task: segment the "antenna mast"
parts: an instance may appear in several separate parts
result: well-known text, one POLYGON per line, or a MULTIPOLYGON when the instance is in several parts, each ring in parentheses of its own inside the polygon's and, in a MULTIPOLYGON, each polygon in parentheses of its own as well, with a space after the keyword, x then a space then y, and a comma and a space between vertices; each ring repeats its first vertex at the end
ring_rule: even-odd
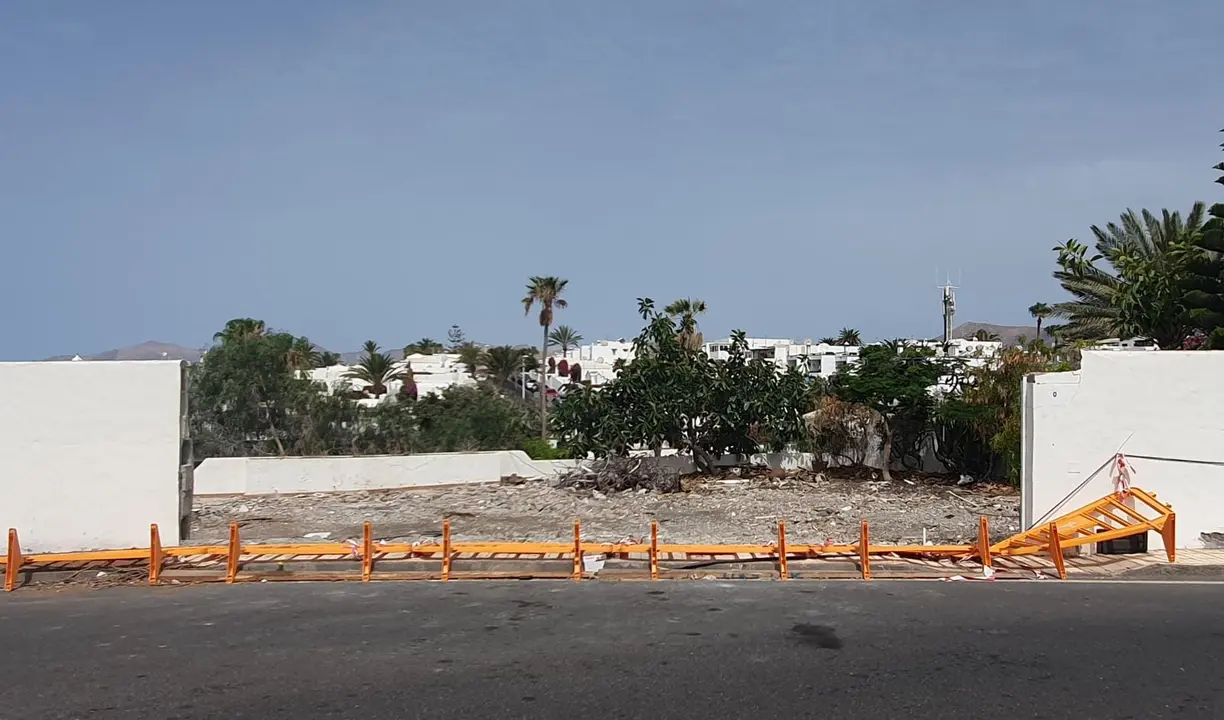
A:
POLYGON ((941 287, 942 295, 943 331, 943 342, 946 346, 950 341, 954 324, 955 312, 955 295, 954 291, 958 287, 951 285, 949 277, 941 287))

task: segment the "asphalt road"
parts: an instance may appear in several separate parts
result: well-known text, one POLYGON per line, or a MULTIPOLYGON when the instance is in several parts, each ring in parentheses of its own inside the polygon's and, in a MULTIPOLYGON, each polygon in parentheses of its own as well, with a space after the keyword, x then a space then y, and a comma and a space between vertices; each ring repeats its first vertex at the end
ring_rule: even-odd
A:
POLYGON ((346 718, 374 720, 466 718, 754 718, 975 718, 1224 718, 1224 585, 1148 584, 861 582, 533 583, 276 584, 55 592, 26 589, 0 599, 0 718, 346 718))

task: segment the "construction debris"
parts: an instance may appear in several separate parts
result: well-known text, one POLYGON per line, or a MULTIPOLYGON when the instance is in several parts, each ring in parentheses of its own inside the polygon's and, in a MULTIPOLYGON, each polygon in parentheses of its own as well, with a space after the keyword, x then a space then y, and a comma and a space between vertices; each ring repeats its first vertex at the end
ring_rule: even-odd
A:
POLYGON ((557 483, 557 487, 586 489, 604 495, 611 493, 641 490, 663 493, 674 493, 684 490, 678 470, 649 461, 645 458, 614 457, 588 461, 560 477, 557 483))
POLYGON ((244 542, 299 542, 307 533, 330 532, 332 539, 361 538, 363 521, 372 520, 379 539, 413 542, 439 539, 443 519, 449 519, 455 540, 566 541, 572 537, 572 521, 581 519, 585 539, 610 543, 647 534, 652 519, 659 523, 661 541, 693 543, 761 543, 775 538, 777 520, 786 520, 794 542, 852 542, 857 539, 860 519, 870 520, 873 543, 971 543, 976 537, 979 515, 989 514, 993 539, 1001 539, 1019 531, 1019 496, 1009 488, 978 483, 953 490, 955 479, 896 473, 894 482, 872 481, 868 473, 834 470, 786 473, 733 469, 717 476, 692 475, 664 481, 631 473, 629 482, 609 477, 611 470, 594 465, 566 480, 372 491, 195 499, 191 538, 192 542, 225 542, 231 520, 240 523, 244 542), (685 492, 662 492, 652 488, 674 488, 677 481, 685 492))

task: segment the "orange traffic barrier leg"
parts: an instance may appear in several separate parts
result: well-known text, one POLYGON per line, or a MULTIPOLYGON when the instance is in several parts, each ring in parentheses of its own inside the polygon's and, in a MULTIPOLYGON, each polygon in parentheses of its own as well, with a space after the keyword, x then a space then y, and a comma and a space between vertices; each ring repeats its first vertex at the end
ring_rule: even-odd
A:
POLYGON ((362 582, 369 582, 371 577, 373 565, 373 555, 372 524, 368 520, 364 522, 363 529, 362 564, 362 582))
POLYGON ((241 551, 239 528, 237 522, 232 522, 229 531, 229 537, 225 583, 234 583, 238 570, 241 551))
POLYGON ((978 536, 978 552, 983 568, 992 568, 992 560, 990 548, 990 538, 989 533, 988 516, 980 516, 978 536))
POLYGON ((150 585, 157 585, 160 579, 160 575, 164 558, 163 552, 160 540, 159 529, 157 524, 151 524, 150 529, 150 546, 149 569, 149 576, 148 581, 150 585))
POLYGON ((860 558, 862 579, 867 580, 871 580, 870 557, 869 534, 869 528, 868 521, 864 520, 861 523, 860 531, 859 552, 860 558))
POLYGON ((5 573, 4 588, 4 592, 11 592, 16 588, 19 571, 23 561, 17 531, 16 529, 10 528, 8 532, 7 561, 5 573))
POLYGON ((1161 531, 1162 540, 1165 548, 1168 560, 1171 563, 1176 562, 1176 517, 1175 513, 1170 513, 1165 520, 1165 523, 1161 531))
POLYGON ((781 580, 786 580, 790 579, 788 567, 788 556, 786 540, 786 533, 785 520, 780 520, 778 524, 778 538, 777 547, 779 570, 779 575, 781 580))
POLYGON ((650 576, 652 580, 657 580, 659 576, 658 559, 658 526, 657 521, 651 521, 651 538, 649 554, 650 572, 650 576))
POLYGON ((442 581, 449 581, 451 570, 451 555, 452 557, 450 521, 444 519, 443 524, 442 563, 441 576, 442 581))
POLYGON ((1049 549, 1057 572, 1060 579, 1066 579, 1067 575, 1065 565, 1061 544, 1061 539, 1058 532, 1057 523, 1051 522, 1048 527, 1049 539, 1049 549))
POLYGON ((573 529, 574 540, 573 555, 573 562, 572 579, 576 581, 582 580, 583 568, 583 563, 581 539, 580 521, 575 519, 573 529))

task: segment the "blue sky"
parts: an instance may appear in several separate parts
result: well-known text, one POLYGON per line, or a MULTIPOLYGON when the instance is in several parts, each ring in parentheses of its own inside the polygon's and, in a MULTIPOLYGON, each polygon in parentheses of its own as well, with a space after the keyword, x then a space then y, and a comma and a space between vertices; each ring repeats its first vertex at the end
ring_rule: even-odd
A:
POLYGON ((200 347, 231 316, 253 316, 337 350, 356 350, 366 338, 397 347, 423 336, 443 338, 452 322, 483 342, 538 342, 536 326, 518 304, 527 275, 568 277, 570 307, 558 316, 589 339, 631 336, 638 327, 634 298, 700 297, 711 307, 701 323, 708 338, 742 327, 752 335, 818 337, 852 325, 870 339, 938 333, 940 272, 961 276, 958 320, 1023 324, 1032 302, 1057 300, 1050 247, 1132 207, 1187 208, 1195 200, 1224 201, 1210 166, 1219 161, 1224 97, 1210 88, 1221 66, 1218 2, 941 2, 565 1, 467 2, 127 1, 101 3, 5 2, 0 9, 0 220, 4 248, 0 360, 92 352, 153 339, 200 347))

